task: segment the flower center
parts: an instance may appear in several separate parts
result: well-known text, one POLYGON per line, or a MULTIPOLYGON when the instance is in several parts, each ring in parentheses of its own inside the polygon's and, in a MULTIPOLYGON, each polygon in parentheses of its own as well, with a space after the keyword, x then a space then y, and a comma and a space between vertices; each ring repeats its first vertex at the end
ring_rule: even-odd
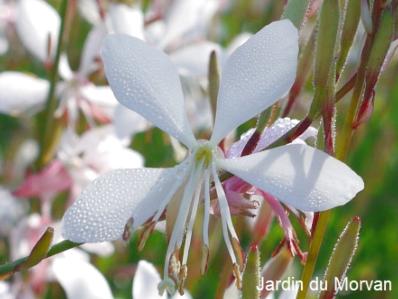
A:
POLYGON ((215 147, 209 141, 205 140, 199 140, 199 144, 197 148, 195 149, 194 153, 194 157, 195 165, 198 166, 202 161, 203 163, 203 167, 207 169, 210 165, 212 161, 214 152, 215 152, 215 147))

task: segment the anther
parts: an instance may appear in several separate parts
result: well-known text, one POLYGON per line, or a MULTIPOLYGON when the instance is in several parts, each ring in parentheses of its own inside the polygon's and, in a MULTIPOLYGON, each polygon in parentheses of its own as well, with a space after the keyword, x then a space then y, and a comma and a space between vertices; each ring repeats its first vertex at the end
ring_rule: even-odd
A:
POLYGON ((206 273, 204 272, 207 272, 209 256, 209 247, 207 245, 203 245, 202 248, 202 252, 201 269, 201 273, 202 275, 206 273))
POLYGON ((234 264, 233 265, 233 273, 235 277, 236 282, 236 286, 239 290, 240 289, 242 288, 242 284, 241 273, 239 269, 239 267, 236 263, 234 264))
POLYGON ((122 236, 122 237, 124 241, 128 241, 130 239, 132 231, 132 227, 134 222, 134 220, 131 216, 125 225, 124 230, 122 236))

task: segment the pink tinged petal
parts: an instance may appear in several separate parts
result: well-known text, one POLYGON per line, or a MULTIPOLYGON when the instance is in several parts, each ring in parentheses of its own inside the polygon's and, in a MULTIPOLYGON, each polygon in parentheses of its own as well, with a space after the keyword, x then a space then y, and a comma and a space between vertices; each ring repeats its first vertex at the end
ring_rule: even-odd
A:
POLYGON ((54 258, 52 265, 52 270, 56 278, 65 291, 68 299, 78 299, 82 298, 99 299, 114 299, 110 288, 104 276, 91 264, 83 260, 73 257, 66 256, 64 257, 60 257, 54 258))
POLYGON ((72 186, 72 182, 71 178, 61 162, 57 160, 55 160, 41 171, 37 173, 28 174, 25 179, 19 187, 14 191, 13 195, 20 197, 34 197, 36 196, 43 200, 49 200, 58 193, 68 190, 72 186))
POLYGON ((129 35, 144 40, 144 17, 142 11, 139 7, 131 7, 125 4, 111 4, 109 8, 108 17, 109 15, 112 31, 113 33, 129 35))
POLYGON ((181 85, 176 68, 170 61, 166 54, 156 49, 149 46, 140 40, 136 38, 125 35, 109 35, 105 40, 102 49, 102 55, 104 63, 106 76, 118 101, 126 107, 139 113, 157 126, 165 131, 189 147, 195 146, 196 142, 186 116, 181 85))
POLYGON ((322 211, 338 206, 343 205, 349 201, 360 191, 364 188, 363 180, 345 164, 321 151, 306 145, 300 144, 292 144, 242 157, 242 158, 218 160, 218 166, 241 178, 251 184, 269 193, 285 203, 303 211, 322 211))
POLYGON ((76 242, 96 242, 116 240, 121 238, 125 229, 126 224, 133 219, 133 224, 134 228, 138 227, 155 214, 164 203, 164 201, 168 201, 172 195, 168 196, 171 190, 177 188, 182 182, 185 177, 188 168, 186 163, 168 169, 152 168, 122 169, 111 171, 95 180, 84 190, 76 201, 67 211, 63 220, 63 234, 64 238, 76 242))
POLYGON ((168 295, 164 294, 163 296, 159 296, 158 285, 161 281, 160 275, 156 269, 153 265, 145 261, 139 261, 134 277, 132 289, 133 298, 138 299, 166 299, 168 295))
POLYGON ((170 56, 171 60, 177 65, 180 71, 183 75, 192 76, 200 76, 202 77, 207 76, 209 59, 211 52, 214 51, 218 54, 219 60, 222 53, 222 49, 218 44, 206 41, 201 41, 196 43, 192 43, 173 52, 170 56))
POLYGON ((0 73, 0 113, 16 114, 30 110, 34 107, 42 105, 45 101, 48 91, 49 85, 47 81, 17 72, 5 71, 7 72, 0 73))
MULTIPOLYGON (((272 126, 268 127, 264 130, 254 151, 257 152, 263 150, 277 140, 294 127, 299 123, 299 120, 287 118, 278 118, 272 126)), ((241 156, 241 154, 244 148, 254 132, 254 129, 251 129, 241 135, 240 140, 234 143, 229 149, 227 153, 227 158, 237 157, 241 156)), ((313 127, 309 127, 303 134, 298 137, 302 141, 312 137, 316 137, 317 133, 317 129, 313 127)), ((294 142, 298 142, 297 138, 294 142)))
POLYGON ((298 53, 298 35, 297 30, 289 20, 284 20, 271 23, 253 36, 233 53, 227 61, 223 70, 218 98, 215 126, 211 140, 216 144, 231 131, 238 126, 273 104, 289 90, 295 79, 298 53))
POLYGON ((48 42, 50 36, 51 46, 50 59, 55 55, 58 34, 60 23, 60 18, 55 9, 44 1, 40 0, 20 0, 17 9, 16 28, 19 36, 23 44, 31 54, 44 63, 48 57, 48 42))

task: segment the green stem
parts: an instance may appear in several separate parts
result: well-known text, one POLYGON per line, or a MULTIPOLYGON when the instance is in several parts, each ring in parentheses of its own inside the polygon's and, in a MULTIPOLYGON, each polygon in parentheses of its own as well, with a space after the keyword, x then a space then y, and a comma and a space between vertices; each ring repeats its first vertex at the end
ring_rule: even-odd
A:
POLYGON ((305 299, 308 291, 309 286, 315 267, 318 256, 323 240, 331 214, 331 210, 329 210, 324 212, 320 213, 318 220, 311 242, 307 258, 307 261, 304 267, 301 279, 303 283, 303 288, 298 291, 297 299, 305 299))
MULTIPOLYGON (((82 244, 78 243, 75 243, 67 240, 65 240, 52 246, 48 252, 46 256, 46 258, 48 258, 55 255, 76 247, 82 244)), ((17 271, 18 267, 19 266, 23 264, 28 258, 28 256, 21 258, 12 262, 4 264, 0 266, 0 277, 9 273, 11 274, 16 271, 17 271)))
POLYGON ((55 94, 58 78, 59 66, 61 55, 63 43, 65 28, 67 10, 68 4, 68 0, 63 0, 60 8, 61 22, 59 30, 58 37, 56 52, 54 62, 51 69, 49 77, 50 85, 48 95, 47 94, 46 107, 44 113, 44 126, 43 133, 40 139, 40 154, 38 158, 37 164, 38 168, 42 168, 51 158, 49 154, 49 147, 51 147, 51 141, 53 136, 54 128, 53 124, 54 120, 54 114, 57 107, 57 98, 55 94))

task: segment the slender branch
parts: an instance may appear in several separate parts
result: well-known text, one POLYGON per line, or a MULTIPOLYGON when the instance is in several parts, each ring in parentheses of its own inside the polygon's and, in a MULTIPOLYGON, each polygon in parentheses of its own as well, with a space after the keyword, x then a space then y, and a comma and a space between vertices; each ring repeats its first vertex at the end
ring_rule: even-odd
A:
MULTIPOLYGON (((63 241, 52 246, 49 250, 46 256, 46 258, 50 257, 81 245, 80 243, 76 243, 66 240, 63 241)), ((24 263, 28 258, 28 256, 21 258, 12 262, 4 264, 0 266, 0 277, 5 275, 14 273, 14 272, 18 271, 18 267, 24 263)))
POLYGON ((42 168, 48 161, 49 157, 49 153, 48 153, 51 142, 53 136, 54 128, 53 124, 54 120, 54 114, 57 107, 57 98, 55 94, 58 80, 59 65, 61 56, 64 37, 67 10, 68 4, 68 0, 63 0, 60 8, 61 22, 59 30, 57 43, 56 48, 56 52, 54 62, 52 66, 49 78, 50 85, 47 97, 46 106, 44 113, 44 129, 40 139, 40 153, 38 158, 37 163, 38 168, 42 168))
POLYGON ((312 237, 308 254, 307 261, 303 270, 302 274, 301 279, 304 283, 303 284, 303 288, 299 292, 297 299, 305 299, 309 288, 309 283, 305 283, 310 281, 314 272, 318 256, 324 237, 331 214, 331 210, 330 210, 320 213, 314 233, 312 237))

